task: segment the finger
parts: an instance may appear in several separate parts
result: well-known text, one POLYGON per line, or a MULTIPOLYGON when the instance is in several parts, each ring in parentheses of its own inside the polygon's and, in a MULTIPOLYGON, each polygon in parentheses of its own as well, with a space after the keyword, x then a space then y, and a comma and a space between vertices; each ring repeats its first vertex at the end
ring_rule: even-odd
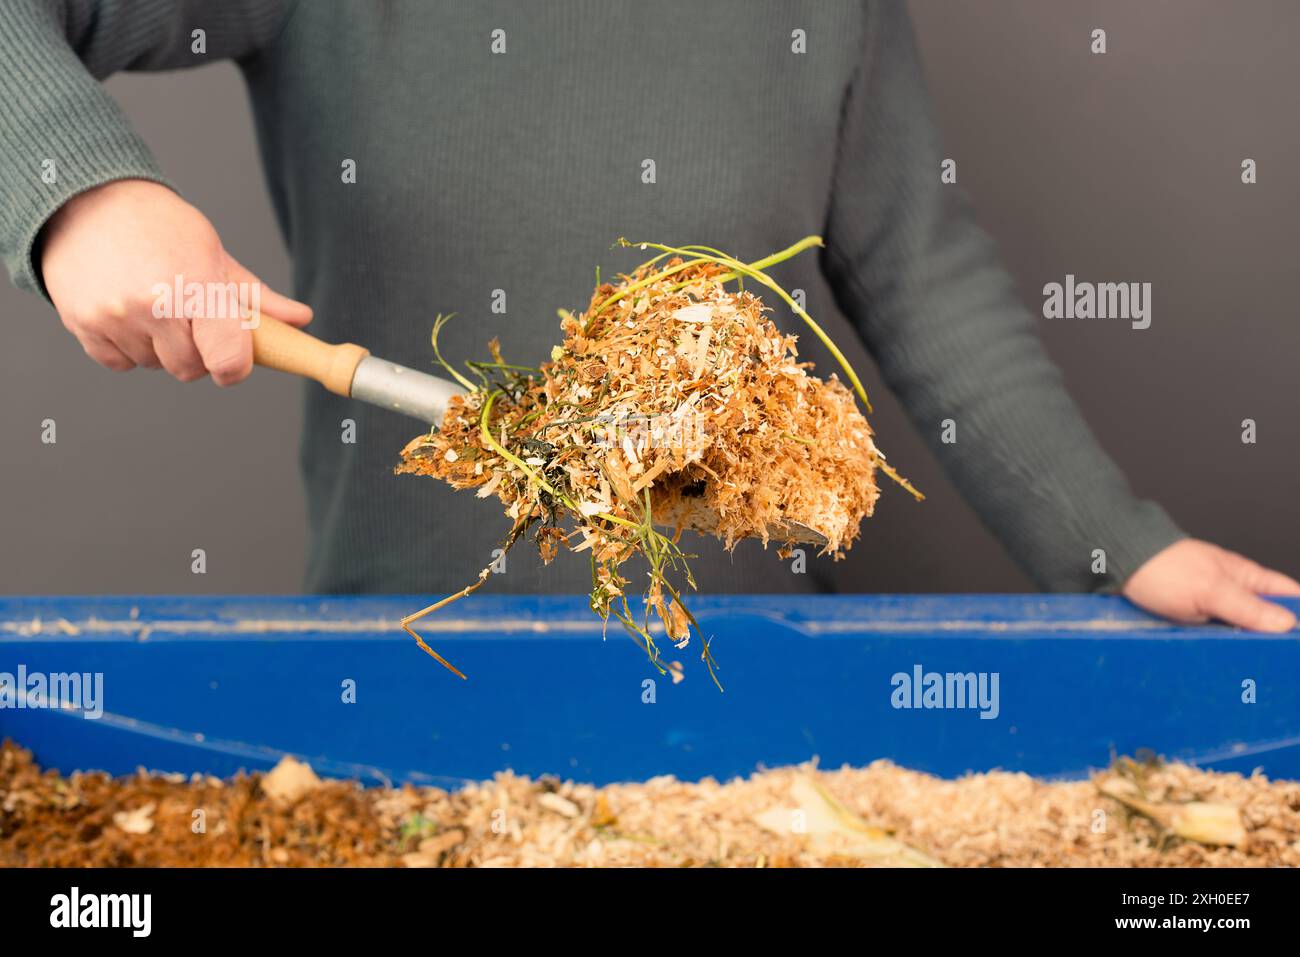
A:
POLYGON ((249 270, 227 253, 227 270, 231 279, 248 287, 248 291, 241 287, 242 305, 251 313, 259 313, 299 327, 309 324, 313 316, 312 307, 273 290, 249 270))
POLYGON ((128 371, 137 367, 134 362, 112 343, 103 337, 88 335, 79 335, 78 339, 87 355, 94 361, 104 367, 113 371, 128 371))
POLYGON ((194 345, 202 358, 203 364, 216 384, 223 387, 236 384, 248 376, 252 367, 252 349, 251 334, 247 329, 241 328, 241 320, 237 318, 196 319, 192 323, 194 345))
POLYGON ((1295 615, 1281 606, 1262 599, 1240 585, 1226 584, 1216 589, 1206 603, 1206 610, 1214 617, 1226 623, 1254 631, 1269 632, 1281 632, 1291 630, 1297 624, 1295 615))
POLYGON ((205 375, 207 371, 204 361, 194 342, 191 322, 186 319, 161 319, 153 341, 155 352, 167 372, 181 382, 191 382, 205 375))
POLYGON ((1225 556, 1230 574, 1244 587, 1258 594, 1300 596, 1300 582, 1280 572, 1265 567, 1239 554, 1228 552, 1225 556))
POLYGON ((1260 594, 1286 596, 1300 596, 1300 582, 1280 572, 1260 566, 1253 590, 1260 594))
POLYGON ((152 340, 145 335, 127 330, 120 330, 112 337, 112 343, 135 364, 140 367, 150 369, 161 369, 161 363, 155 351, 152 340))

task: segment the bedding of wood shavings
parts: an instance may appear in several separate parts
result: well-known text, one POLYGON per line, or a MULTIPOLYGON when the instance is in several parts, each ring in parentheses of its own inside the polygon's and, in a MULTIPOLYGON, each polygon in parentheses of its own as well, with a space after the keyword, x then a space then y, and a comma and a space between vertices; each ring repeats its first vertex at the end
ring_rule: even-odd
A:
POLYGON ((668 778, 601 788, 550 779, 534 781, 508 774, 454 793, 432 788, 366 789, 349 782, 320 781, 305 767, 288 763, 271 773, 225 780, 143 775, 114 780, 100 773, 43 774, 27 753, 7 741, 0 752, 0 866, 402 866, 859 866, 897 860, 876 851, 891 841, 911 856, 956 866, 1300 866, 1300 782, 1208 772, 1179 764, 1145 768, 1141 784, 1152 800, 1217 802, 1238 807, 1249 837, 1245 848, 1209 847, 1172 836, 1099 794, 1092 782, 1048 783, 1021 774, 988 773, 946 781, 877 761, 868 767, 821 771, 809 766, 765 771, 743 781, 684 783, 668 778), (781 825, 788 812, 807 804, 810 787, 871 833, 836 827, 824 835, 813 813, 800 834, 781 825), (203 810, 204 831, 195 832, 196 810, 203 810))
POLYGON ((879 493, 874 475, 884 461, 852 393, 833 375, 823 382, 797 360, 795 337, 780 334, 757 296, 725 285, 736 276, 721 264, 677 258, 646 264, 619 282, 600 284, 582 315, 563 314, 563 342, 539 370, 522 370, 505 362, 495 340, 490 347, 494 361, 474 365, 483 385, 452 401, 441 428, 408 443, 396 472, 431 476, 500 500, 513 524, 507 548, 536 522, 535 541, 547 563, 563 548, 590 553, 593 577, 592 606, 605 620, 613 612, 653 650, 647 617, 654 610, 675 642, 686 642, 692 622, 678 591, 692 582, 676 537, 655 536, 653 528, 694 529, 719 537, 728 548, 747 536, 788 548, 799 541, 819 544, 821 553, 839 558, 858 535, 861 520, 872 513, 879 493), (650 561, 644 627, 633 627, 620 566, 637 551, 650 561))

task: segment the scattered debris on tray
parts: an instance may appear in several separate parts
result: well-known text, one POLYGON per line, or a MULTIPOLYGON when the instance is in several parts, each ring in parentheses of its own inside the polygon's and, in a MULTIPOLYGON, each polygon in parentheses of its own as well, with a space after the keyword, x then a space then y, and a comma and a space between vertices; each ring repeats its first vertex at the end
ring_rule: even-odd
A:
POLYGON ((6 741, 0 753, 0 866, 741 866, 1300 866, 1300 783, 1204 771, 1183 765, 1121 761, 1091 782, 1046 782, 1021 774, 994 772, 947 781, 878 761, 867 767, 825 771, 809 765, 765 771, 742 781, 684 783, 668 777, 600 788, 547 778, 534 781, 509 774, 453 792, 430 788, 363 788, 354 783, 324 780, 290 758, 272 773, 229 779, 140 774, 115 780, 101 773, 42 773, 27 752, 6 741), (1122 779, 1121 801, 1106 795, 1122 779))

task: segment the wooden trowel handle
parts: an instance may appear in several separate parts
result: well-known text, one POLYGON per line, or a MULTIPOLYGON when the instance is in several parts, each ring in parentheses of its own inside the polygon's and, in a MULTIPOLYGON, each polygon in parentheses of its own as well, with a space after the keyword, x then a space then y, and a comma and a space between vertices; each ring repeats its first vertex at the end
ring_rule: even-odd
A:
POLYGON ((350 396, 353 379, 358 365, 369 353, 367 349, 351 343, 329 344, 297 328, 263 315, 253 333, 254 362, 258 365, 315 380, 331 392, 345 397, 350 396))

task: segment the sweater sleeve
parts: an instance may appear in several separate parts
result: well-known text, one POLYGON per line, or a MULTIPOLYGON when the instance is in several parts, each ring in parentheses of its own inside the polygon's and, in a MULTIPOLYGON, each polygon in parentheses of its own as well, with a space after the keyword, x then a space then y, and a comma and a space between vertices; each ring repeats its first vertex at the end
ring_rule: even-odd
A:
POLYGON ((151 153, 99 81, 117 71, 178 69, 219 59, 250 57, 279 34, 293 0, 223 0, 219 3, 196 0, 3 0, 0 4, 0 256, 17 286, 44 293, 32 252, 43 225, 58 208, 78 193, 113 180, 132 178, 166 182, 151 153))
POLYGON ((864 58, 847 96, 823 264, 838 302, 860 332, 889 384, 965 499, 1035 582, 1052 591, 1115 590, 1147 559, 1184 535, 1159 505, 1135 498, 1119 469, 1099 447, 1042 346, 989 237, 978 227, 953 186, 940 182, 942 156, 908 15, 900 2, 869 3, 864 58), (943 419, 956 421, 956 442, 941 442, 943 419), (1094 549, 1105 550, 1105 574, 1094 574, 1094 549))

